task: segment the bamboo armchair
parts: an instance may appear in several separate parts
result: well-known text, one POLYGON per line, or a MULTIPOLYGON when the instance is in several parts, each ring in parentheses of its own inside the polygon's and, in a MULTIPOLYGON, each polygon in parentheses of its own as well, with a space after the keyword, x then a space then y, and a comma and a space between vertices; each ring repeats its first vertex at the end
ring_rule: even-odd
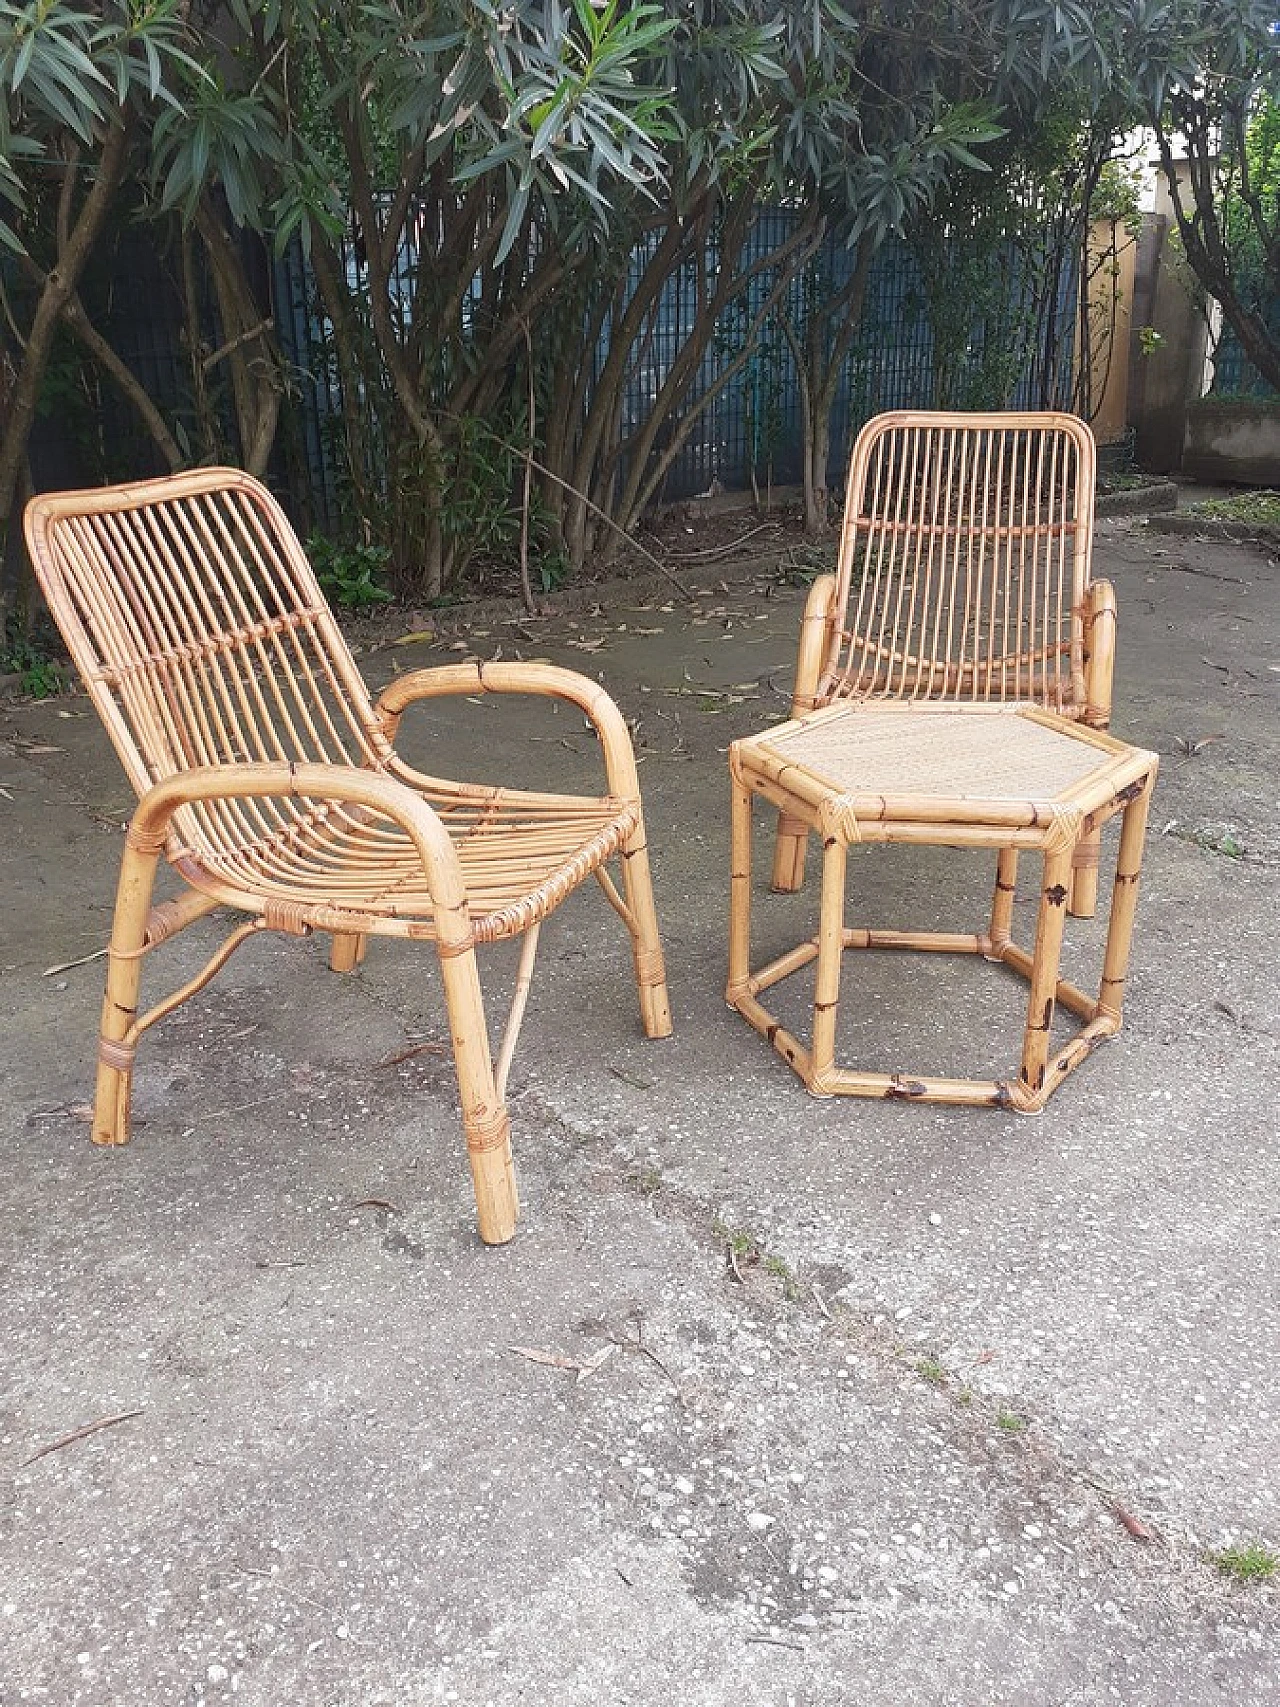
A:
POLYGON ((404 674, 373 703, 284 512, 261 485, 235 470, 205 469, 136 485, 38 497, 26 509, 26 539, 48 603, 140 800, 127 834, 110 942, 92 1138, 103 1145, 128 1141, 133 1064, 140 1035, 206 984, 240 944, 261 931, 332 934, 331 967, 352 970, 371 934, 434 941, 439 957, 482 1240, 498 1244, 512 1237, 518 1212, 504 1089, 544 917, 593 874, 630 933, 643 1027, 650 1037, 667 1036, 671 1026, 635 762, 625 721, 603 688, 567 670, 523 663, 454 665, 404 674), (418 699, 490 692, 551 696, 579 707, 598 732, 607 781, 599 797, 478 786, 419 774, 398 757, 394 743, 402 712, 418 699), (161 942, 223 904, 247 914, 196 978, 143 1014, 138 1005, 142 959, 161 942), (490 1051, 475 955, 478 946, 524 935, 511 1018, 495 1064, 490 1051), (178 898, 152 905, 153 884, 162 852, 186 885, 178 898), (621 892, 605 867, 620 856, 621 892))
MULTIPOLYGON (((858 434, 851 459, 836 574, 815 581, 802 622, 792 718, 845 698, 974 703, 1025 701, 1098 730, 1110 722, 1116 607, 1112 585, 1091 575, 1096 453, 1090 428, 1073 416, 1057 413, 981 413, 897 412, 874 417, 858 434)), ((806 831, 799 819, 780 816, 771 883, 775 891, 797 890, 803 883, 806 831)), ((1084 838, 1074 856, 1069 911, 1091 917, 1096 908, 1098 837, 1084 838)))

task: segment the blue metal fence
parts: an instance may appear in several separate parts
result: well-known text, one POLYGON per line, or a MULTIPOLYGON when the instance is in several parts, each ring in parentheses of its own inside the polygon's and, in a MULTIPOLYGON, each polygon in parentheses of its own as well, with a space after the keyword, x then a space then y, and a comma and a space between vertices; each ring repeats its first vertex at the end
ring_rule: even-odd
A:
MULTIPOLYGON (((870 415, 889 408, 1064 406, 1071 400, 1076 267, 1070 260, 1044 296, 1014 250, 977 258, 959 236, 941 238, 926 275, 917 252, 902 240, 885 244, 871 265, 860 323, 841 376, 833 413, 830 480, 840 481, 852 434, 870 415), (974 291, 974 268, 987 267, 986 288, 974 291), (958 294, 949 281, 962 272, 967 282, 958 294)), ((786 484, 799 479, 802 441, 799 390, 791 349, 776 318, 766 321, 742 368, 707 406, 664 482, 662 497, 673 500, 712 488, 746 489, 752 482, 786 484)), ((344 405, 328 330, 302 251, 295 246, 276 263, 277 323, 285 354, 296 369, 312 507, 321 526, 337 527, 340 507, 335 435, 344 405)), ((625 437, 644 421, 687 338, 697 306, 696 264, 715 265, 714 251, 705 263, 690 263, 668 279, 629 375, 620 424, 625 437)), ((722 317, 692 388, 693 399, 705 398, 738 355, 776 277, 765 266, 722 317)), ((783 304, 794 325, 803 325, 807 297, 845 284, 854 258, 842 245, 829 241, 790 284, 783 304)), ((763 260, 785 241, 796 217, 785 209, 766 209, 757 217, 743 261, 763 260)), ((647 255, 639 248, 632 259, 630 289, 636 288, 647 255)), ((343 254, 349 277, 357 277, 354 253, 343 254)), ((609 334, 606 328, 599 358, 602 363, 609 334)))
MULTIPOLYGON (((864 420, 883 409, 914 406, 990 407, 1067 403, 1071 392, 1071 336, 1076 268, 1069 264, 1049 291, 1048 312, 1014 253, 979 256, 957 236, 922 255, 903 241, 885 244, 870 267, 860 320, 839 380, 833 411, 829 484, 839 486, 851 437, 864 420)), ((736 361, 740 368, 707 404, 664 480, 660 497, 675 500, 710 489, 792 484, 800 478, 802 443, 800 390, 791 347, 778 314, 759 319, 779 275, 767 263, 795 233, 795 214, 777 208, 760 211, 737 265, 761 267, 720 318, 682 411, 713 392, 736 361)), ((343 397, 331 333, 300 245, 273 263, 273 309, 290 381, 288 432, 282 435, 276 485, 293 490, 295 511, 331 534, 342 531, 343 397)), ((83 282, 88 307, 195 458, 201 454, 192 390, 195 365, 184 307, 181 258, 158 252, 152 231, 129 224, 83 282)), ((88 397, 64 388, 63 401, 37 424, 32 447, 39 484, 74 484, 162 471, 157 452, 129 408, 110 386, 100 383, 88 397)), ((624 440, 642 427, 692 330, 702 291, 713 289, 720 260, 714 245, 668 278, 632 357, 619 423, 624 440)), ((828 241, 790 282, 779 308, 802 336, 808 307, 845 286, 855 257, 843 246, 828 241)), ((208 278, 192 279, 202 343, 212 350, 222 339, 208 278)), ((1217 388, 1243 389, 1237 350, 1223 340, 1217 388)), ((223 374, 216 373, 210 400, 232 444, 235 431, 223 374)), ((397 274, 406 309, 417 260, 407 247, 397 274)), ((628 291, 637 290, 649 252, 638 247, 631 260, 628 291)), ((350 242, 341 256, 350 284, 362 277, 358 258, 350 242)), ((608 351, 608 325, 597 353, 597 373, 608 351)), ((368 434, 377 460, 377 423, 368 434)), ((253 266, 270 264, 258 249, 253 266)))
MULTIPOLYGON (((1209 394, 1216 397, 1274 397, 1276 393, 1249 360, 1234 332, 1224 324, 1213 357, 1213 377, 1209 394)), ((1273 338, 1280 344, 1280 301, 1274 301, 1266 318, 1273 338)))

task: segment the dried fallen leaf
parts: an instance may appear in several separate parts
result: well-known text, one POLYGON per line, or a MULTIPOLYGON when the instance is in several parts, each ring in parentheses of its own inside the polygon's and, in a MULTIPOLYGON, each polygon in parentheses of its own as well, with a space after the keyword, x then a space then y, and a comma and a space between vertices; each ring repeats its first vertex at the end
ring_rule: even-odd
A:
POLYGON ((400 647, 427 642, 435 639, 435 631, 428 628, 404 633, 391 642, 391 646, 400 647))
POLYGON ((1211 735, 1198 739, 1179 736, 1175 738, 1175 744, 1179 753, 1185 758, 1195 756, 1202 752, 1207 746, 1222 739, 1221 735, 1211 735))
POLYGON ((615 1344, 611 1342, 604 1345, 590 1357, 580 1364, 576 1380, 579 1384, 597 1371, 613 1354, 617 1348, 615 1344))
POLYGON ((564 1370, 579 1371, 582 1366, 580 1361, 560 1354, 539 1349, 512 1345, 508 1350, 533 1362, 564 1370))
POLYGON ((88 1123, 93 1119, 93 1105, 63 1103, 31 1111, 27 1118, 30 1123, 69 1118, 88 1123))
POLYGON ((1155 1532, 1117 1501, 1113 1503, 1113 1509, 1116 1516, 1130 1535, 1137 1540, 1144 1542, 1153 1542, 1156 1538, 1155 1532))
POLYGON ((636 1088, 647 1091, 654 1088, 652 1081, 633 1076, 618 1067, 610 1065, 608 1069, 612 1076, 636 1088))

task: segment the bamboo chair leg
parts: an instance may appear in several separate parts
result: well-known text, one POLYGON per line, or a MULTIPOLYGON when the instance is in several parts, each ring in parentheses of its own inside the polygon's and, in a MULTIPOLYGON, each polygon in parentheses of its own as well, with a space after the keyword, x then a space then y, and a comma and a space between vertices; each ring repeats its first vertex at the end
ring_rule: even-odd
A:
POLYGON ((847 848, 842 839, 832 834, 824 843, 811 1061, 808 1076, 808 1089, 815 1095, 828 1094, 829 1079, 834 1069, 837 1012, 844 941, 844 909, 847 848))
POLYGON ((731 851, 728 966, 726 1000, 732 1006, 748 990, 750 974, 751 884, 752 862, 752 797, 736 773, 731 770, 731 851))
POLYGON ((673 1027, 666 980, 664 956, 659 933, 644 823, 642 818, 621 850, 625 897, 628 911, 641 1016, 646 1035, 653 1040, 672 1035, 673 1027))
POLYGON ((1076 848, 1073 861, 1068 909, 1072 917, 1091 918, 1096 913, 1101 832, 1095 831, 1081 838, 1076 848))
POLYGON ((1016 849, 1004 848, 998 851, 996 880, 989 927, 990 946, 986 958, 997 959, 1012 939, 1012 918, 1016 889, 1018 854, 1016 849))
POLYGON ((1126 979, 1153 780, 1153 775, 1145 785, 1141 794, 1126 807, 1123 815, 1115 881, 1098 1005, 1098 1015, 1111 1018, 1118 1030, 1121 1022, 1126 979))
POLYGON ((479 1235, 486 1244, 506 1244, 514 1235, 519 1209, 510 1141, 509 1115, 497 1092, 473 947, 459 949, 441 942, 441 972, 457 1070, 464 1132, 476 1199, 479 1235))
MULTIPOLYGON (((836 618, 837 576, 829 574, 818 577, 810 588, 802 621, 793 696, 790 715, 794 718, 816 709, 824 656, 828 651, 836 618)), ((808 831, 802 821, 781 812, 779 816, 771 883, 774 892, 794 892, 803 886, 808 831)))
POLYGON ((128 1036, 137 1021, 142 956, 160 845, 150 845, 131 828, 126 839, 109 947, 106 984, 101 1022, 92 1134, 93 1143, 104 1145, 123 1145, 129 1141, 132 1074, 136 1041, 128 1036))
POLYGON ((1071 848, 1046 854, 1042 889, 1031 972, 1027 1022, 1020 1073, 1021 1086, 1031 1108, 1040 1107, 1040 1094, 1044 1085, 1054 1012, 1071 869, 1071 848))
POLYGON ((779 812, 771 884, 773 892, 794 892, 803 887, 808 836, 807 828, 802 821, 779 812))
POLYGON ((334 933, 330 952, 329 969, 336 973, 352 972, 362 964, 367 950, 367 933, 334 933))

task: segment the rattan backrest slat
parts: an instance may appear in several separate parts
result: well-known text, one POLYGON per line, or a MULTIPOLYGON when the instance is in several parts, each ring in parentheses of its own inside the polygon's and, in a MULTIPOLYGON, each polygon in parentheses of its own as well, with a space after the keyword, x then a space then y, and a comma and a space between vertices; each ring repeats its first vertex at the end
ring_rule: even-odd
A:
MULTIPOLYGON (((206 469, 127 489, 61 494, 33 505, 29 536, 36 568, 50 608, 138 793, 165 777, 196 766, 279 761, 381 766, 391 753, 359 673, 304 554, 279 506, 260 486, 235 470, 206 469)), ((305 802, 272 800, 215 801, 182 809, 175 823, 183 840, 216 848, 243 846, 305 822, 312 810, 305 802)))
POLYGON ((851 461, 838 567, 837 612, 842 613, 830 637, 818 699, 848 694, 967 701, 1034 699, 1053 710, 1070 712, 1084 703, 1083 611, 1090 578, 1095 458, 1092 436, 1084 424, 1068 414, 953 414, 902 412, 878 416, 861 431, 851 461))

